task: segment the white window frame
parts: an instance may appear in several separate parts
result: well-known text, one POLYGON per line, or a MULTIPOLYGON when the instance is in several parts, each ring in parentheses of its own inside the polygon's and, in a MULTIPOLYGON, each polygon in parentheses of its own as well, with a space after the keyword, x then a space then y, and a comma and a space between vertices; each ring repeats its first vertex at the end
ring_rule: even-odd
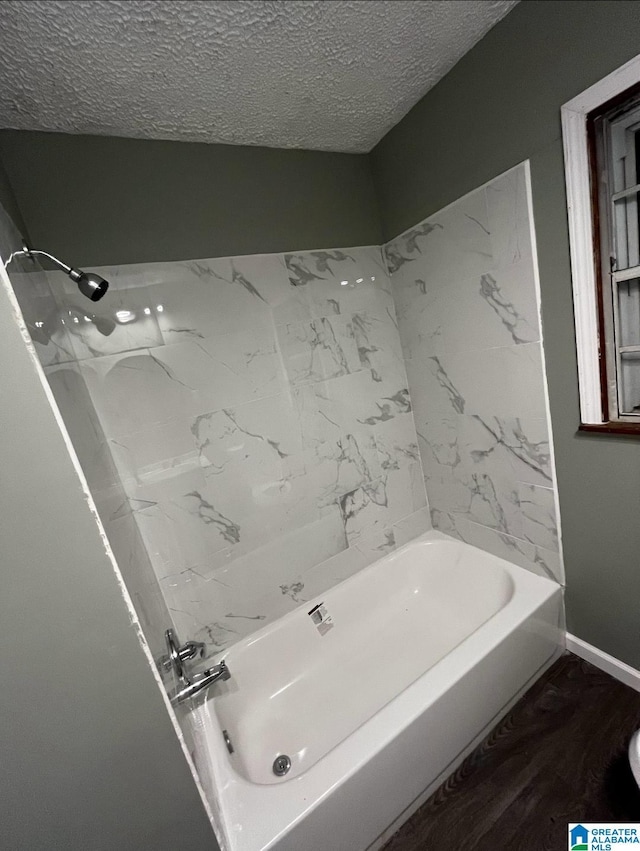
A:
POLYGON ((561 111, 572 277, 577 353, 581 420, 583 424, 603 425, 601 376, 599 360, 598 315, 596 280, 593 246, 594 242, 587 129, 587 115, 613 98, 640 82, 640 54, 562 106, 561 111))

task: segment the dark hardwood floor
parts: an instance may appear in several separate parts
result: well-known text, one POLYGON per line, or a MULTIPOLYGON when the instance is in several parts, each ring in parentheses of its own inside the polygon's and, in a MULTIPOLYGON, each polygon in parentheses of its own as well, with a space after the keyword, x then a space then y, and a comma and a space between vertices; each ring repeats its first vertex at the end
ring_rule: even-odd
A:
POLYGON ((553 665, 460 767, 388 842, 382 851, 566 851, 568 821, 640 821, 640 794, 631 774, 626 755, 629 738, 640 725, 640 694, 569 653, 553 665))

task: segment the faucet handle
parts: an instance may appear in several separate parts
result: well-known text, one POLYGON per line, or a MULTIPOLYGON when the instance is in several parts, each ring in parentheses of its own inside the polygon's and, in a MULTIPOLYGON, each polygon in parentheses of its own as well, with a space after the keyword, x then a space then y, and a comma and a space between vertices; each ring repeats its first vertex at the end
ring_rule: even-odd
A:
POLYGON ((179 654, 182 661, 195 659, 197 657, 204 658, 206 646, 204 642, 200 642, 191 640, 184 643, 179 649, 179 654))
POLYGON ((181 645, 179 644, 179 640, 172 629, 167 629, 165 633, 165 638, 167 645, 168 653, 159 660, 163 669, 168 672, 173 668, 176 674, 180 679, 185 678, 185 672, 182 663, 200 657, 204 657, 206 646, 204 642, 188 641, 181 645))

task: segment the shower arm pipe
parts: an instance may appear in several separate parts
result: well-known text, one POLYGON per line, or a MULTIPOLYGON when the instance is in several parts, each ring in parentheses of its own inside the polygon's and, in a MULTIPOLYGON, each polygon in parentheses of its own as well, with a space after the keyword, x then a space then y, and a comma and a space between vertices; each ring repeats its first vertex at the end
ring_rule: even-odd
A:
POLYGON ((12 253, 4 264, 5 271, 11 261, 19 257, 28 257, 33 260, 36 256, 42 256, 47 258, 56 266, 67 274, 77 285, 82 295, 94 302, 100 300, 108 290, 110 283, 96 273, 88 272, 69 266, 48 252, 42 250, 30 249, 24 241, 22 249, 12 253))
POLYGON ((22 249, 12 253, 4 265, 5 267, 16 258, 21 257, 27 257, 34 259, 36 255, 45 257, 56 265, 74 280, 78 280, 81 274, 79 271, 61 261, 51 254, 43 250, 31 249, 24 245, 22 249))

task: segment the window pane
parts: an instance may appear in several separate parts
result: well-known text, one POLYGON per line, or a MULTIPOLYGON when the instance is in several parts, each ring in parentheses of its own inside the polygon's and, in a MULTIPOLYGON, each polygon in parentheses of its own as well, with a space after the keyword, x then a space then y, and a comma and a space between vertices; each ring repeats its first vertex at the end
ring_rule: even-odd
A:
POLYGON ((614 241, 614 248, 617 270, 622 270, 633 266, 640 265, 639 214, 638 193, 635 192, 631 195, 614 201, 614 217, 613 221, 614 241))
POLYGON ((619 397, 620 413, 623 414, 640 416, 640 352, 622 352, 620 356, 619 397))
POLYGON ((618 347, 635 346, 640 346, 640 279, 636 278, 628 281, 617 283, 618 294, 616 323, 617 329, 617 343, 618 347))

